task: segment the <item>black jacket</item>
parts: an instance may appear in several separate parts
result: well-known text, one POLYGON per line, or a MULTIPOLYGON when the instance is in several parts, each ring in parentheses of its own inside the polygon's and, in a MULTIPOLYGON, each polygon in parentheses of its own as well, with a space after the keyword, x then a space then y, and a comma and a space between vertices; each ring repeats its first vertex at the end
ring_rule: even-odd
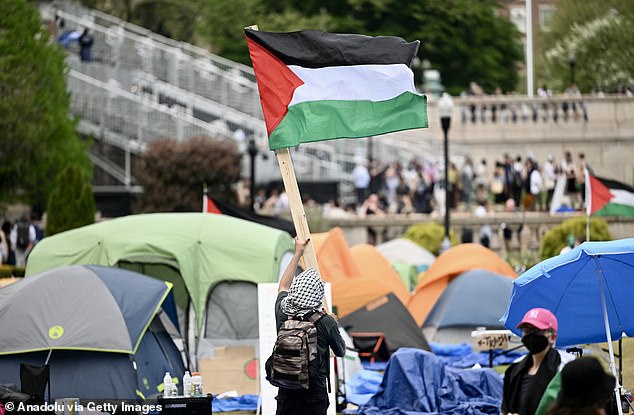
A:
MULTIPOLYGON (((532 355, 528 354, 524 359, 509 366, 505 372, 503 390, 503 398, 501 408, 502 414, 513 413, 520 413, 520 396, 523 376, 530 368, 532 364, 532 355)), ((540 366, 536 374, 529 391, 528 409, 528 413, 520 415, 534 415, 544 392, 549 382, 557 372, 561 362, 561 358, 559 354, 555 349, 551 347, 540 366)))

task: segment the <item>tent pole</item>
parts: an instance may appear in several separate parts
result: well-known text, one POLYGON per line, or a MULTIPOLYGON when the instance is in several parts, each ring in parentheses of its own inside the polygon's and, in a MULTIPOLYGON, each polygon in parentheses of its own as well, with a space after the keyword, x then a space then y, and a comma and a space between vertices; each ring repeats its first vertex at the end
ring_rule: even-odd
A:
POLYGON ((621 405, 620 396, 621 387, 618 375, 617 374, 615 362, 614 353, 607 310, 605 295, 605 291, 603 285, 604 278, 603 277, 603 272, 595 256, 592 258, 595 260, 598 283, 600 291, 600 295, 602 306, 605 327, 610 359, 610 368, 616 382, 614 391, 616 404, 619 415, 623 415, 623 410, 621 405))

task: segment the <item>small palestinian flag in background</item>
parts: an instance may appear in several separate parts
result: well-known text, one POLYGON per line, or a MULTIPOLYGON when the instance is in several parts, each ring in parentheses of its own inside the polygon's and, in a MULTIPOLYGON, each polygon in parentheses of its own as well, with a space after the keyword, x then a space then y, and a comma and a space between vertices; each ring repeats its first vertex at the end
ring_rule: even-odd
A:
POLYGON ((352 138, 367 137, 402 130, 427 127, 426 96, 416 93, 411 65, 420 42, 407 42, 397 37, 375 37, 353 34, 335 34, 310 30, 288 33, 274 33, 245 29, 248 46, 256 77, 271 150, 294 146, 303 143, 340 138, 352 138))
POLYGON ((223 214, 213 201, 208 195, 208 190, 206 185, 205 184, 203 188, 202 213, 204 213, 223 214))
POLYGON ((586 191, 587 215, 602 216, 621 216, 634 217, 634 188, 630 186, 617 181, 598 177, 591 174, 586 169, 586 191))

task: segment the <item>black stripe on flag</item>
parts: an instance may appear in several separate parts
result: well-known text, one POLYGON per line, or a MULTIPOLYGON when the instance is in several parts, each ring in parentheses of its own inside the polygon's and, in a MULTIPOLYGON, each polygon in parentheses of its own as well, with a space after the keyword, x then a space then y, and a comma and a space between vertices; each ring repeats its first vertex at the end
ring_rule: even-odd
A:
POLYGON ((399 37, 389 36, 374 37, 356 34, 335 34, 312 30, 284 33, 277 33, 257 31, 250 29, 245 29, 246 36, 271 52, 287 65, 295 65, 307 68, 318 68, 332 66, 346 66, 370 64, 404 64, 410 66, 419 46, 420 41, 408 42, 399 37))
POLYGON ((608 188, 611 189, 620 190, 624 190, 629 192, 634 193, 634 187, 628 185, 621 182, 615 181, 616 180, 607 179, 595 176, 596 180, 597 179, 602 183, 608 188))

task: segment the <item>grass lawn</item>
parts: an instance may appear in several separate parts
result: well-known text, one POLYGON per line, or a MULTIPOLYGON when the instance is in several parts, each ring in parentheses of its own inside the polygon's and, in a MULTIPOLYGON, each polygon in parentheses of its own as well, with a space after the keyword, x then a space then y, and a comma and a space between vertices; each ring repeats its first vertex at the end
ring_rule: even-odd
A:
POLYGON ((623 343, 623 383, 626 387, 633 388, 634 386, 634 338, 625 338, 622 343, 623 343))
MULTIPOLYGON (((622 341, 622 380, 623 386, 634 390, 634 338, 630 338, 624 337, 622 341)), ((587 345, 586 348, 593 350, 593 354, 600 357, 606 371, 610 373, 608 348, 607 343, 605 343, 598 345, 587 345), (602 351, 599 349, 605 349, 602 351)), ((613 343, 615 355, 618 354, 618 341, 613 343)), ((618 370, 619 361, 617 356, 615 356, 615 362, 618 370)))
MULTIPOLYGON (((623 338, 622 343, 622 366, 623 386, 633 389, 634 387, 634 338, 623 338)), ((618 342, 614 342, 615 354, 618 347, 618 342)), ((607 342, 605 346, 607 349, 607 342)), ((618 364, 618 358, 617 360, 617 366, 618 364)))

